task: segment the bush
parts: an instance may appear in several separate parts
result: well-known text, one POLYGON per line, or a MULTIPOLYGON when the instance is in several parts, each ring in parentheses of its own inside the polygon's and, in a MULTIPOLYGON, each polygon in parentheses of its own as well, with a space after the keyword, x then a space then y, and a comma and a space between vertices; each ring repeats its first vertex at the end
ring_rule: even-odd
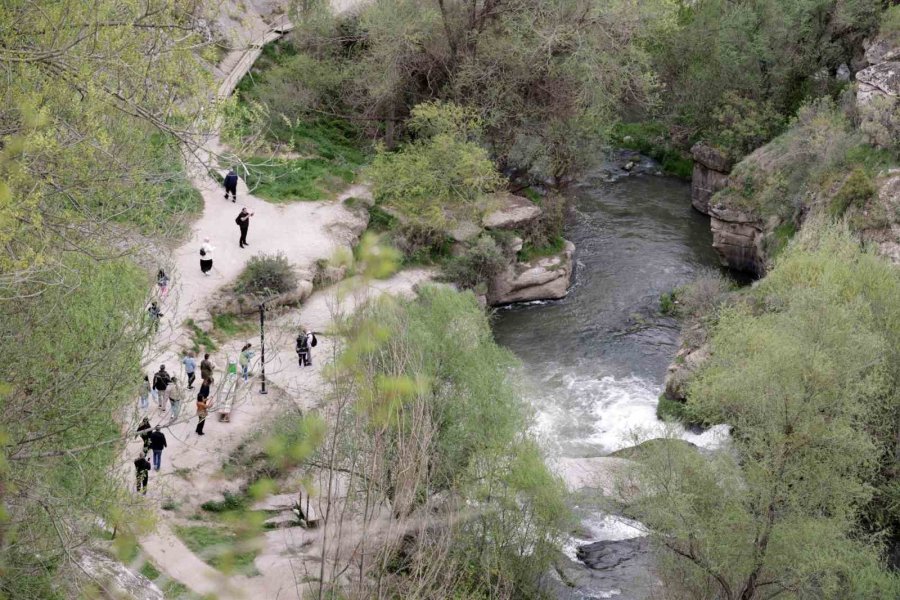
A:
POLYGON ((829 215, 833 218, 840 218, 851 205, 860 208, 877 192, 876 188, 870 176, 861 168, 855 168, 845 180, 836 194, 832 198, 828 208, 829 215))
POLYGON ((403 255, 407 263, 416 264, 432 264, 449 255, 451 241, 443 230, 424 224, 410 222, 396 226, 391 236, 392 243, 403 255))
POLYGON ((287 258, 282 254, 272 255, 260 254, 251 258, 238 278, 235 289, 238 293, 243 294, 257 296, 262 298, 291 292, 297 289, 298 278, 287 258))
POLYGON ((460 256, 452 258, 445 264, 444 275, 447 279, 455 283, 462 289, 475 289, 479 284, 486 283, 503 270, 509 261, 502 249, 490 235, 482 235, 460 256))
POLYGON ((769 141, 784 129, 785 118, 775 110, 771 103, 758 101, 729 92, 724 97, 714 116, 715 121, 710 138, 711 142, 733 160, 739 160, 744 156, 769 141))

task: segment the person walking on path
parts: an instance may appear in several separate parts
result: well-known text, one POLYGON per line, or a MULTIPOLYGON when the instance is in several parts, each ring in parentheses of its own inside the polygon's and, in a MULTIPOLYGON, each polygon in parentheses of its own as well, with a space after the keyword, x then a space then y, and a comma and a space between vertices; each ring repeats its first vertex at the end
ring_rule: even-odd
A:
POLYGON ((149 406, 149 397, 152 392, 152 387, 148 375, 144 374, 143 376, 143 380, 140 385, 140 391, 139 406, 140 410, 147 410, 149 406))
POLYGON ((136 430, 138 436, 142 439, 143 445, 143 455, 146 456, 149 450, 149 436, 151 432, 151 426, 148 417, 144 417, 136 430))
POLYGON ((206 353, 203 360, 201 361, 200 368, 201 380, 212 379, 215 366, 210 359, 210 354, 206 353))
POLYGON ((171 377, 171 383, 168 389, 169 394, 171 417, 171 422, 175 422, 179 416, 182 402, 184 398, 184 394, 177 382, 175 377, 171 377))
POLYGON ((245 206, 237 217, 235 221, 239 227, 240 231, 240 237, 239 244, 241 248, 249 245, 246 239, 248 231, 250 219, 254 214, 253 212, 249 212, 245 206))
POLYGON ((194 382, 196 375, 196 363, 193 352, 187 352, 182 361, 187 378, 187 389, 192 391, 194 382))
POLYGON ((158 403, 158 406, 161 411, 165 411, 168 398, 168 387, 171 381, 170 375, 166 372, 165 365, 161 365, 159 371, 154 375, 153 384, 153 394, 158 403))
POLYGON ((317 345, 317 340, 314 333, 309 331, 304 328, 298 336, 296 342, 296 352, 298 355, 299 367, 312 366, 311 349, 312 347, 317 345))
POLYGON ((161 467, 161 457, 163 449, 167 447, 166 437, 157 425, 149 435, 150 447, 152 451, 153 466, 154 470, 159 471, 161 467))
POLYGON ((196 406, 198 421, 195 431, 199 436, 205 435, 203 430, 208 413, 209 403, 208 396, 202 396, 198 395, 196 406))
POLYGON ((207 277, 213 266, 213 252, 215 248, 210 244, 210 238, 206 237, 200 248, 200 268, 202 273, 207 277))
POLYGON ((238 176, 233 167, 229 170, 224 179, 225 199, 227 201, 230 193, 232 197, 232 201, 236 203, 236 193, 238 180, 238 176))
POLYGON ((163 315, 156 301, 152 301, 148 309, 148 315, 150 319, 150 326, 152 331, 155 332, 159 329, 159 323, 163 315))
POLYGON ((245 382, 248 381, 250 360, 254 354, 250 349, 253 344, 247 343, 242 347, 239 358, 239 363, 242 370, 242 377, 245 382))
POLYGON ((159 268, 157 276, 157 284, 159 288, 160 292, 160 298, 165 299, 168 293, 169 285, 169 278, 163 269, 159 268))
POLYGON ((136 470, 136 491, 145 495, 147 491, 147 487, 151 465, 144 454, 141 454, 135 459, 134 463, 136 470))

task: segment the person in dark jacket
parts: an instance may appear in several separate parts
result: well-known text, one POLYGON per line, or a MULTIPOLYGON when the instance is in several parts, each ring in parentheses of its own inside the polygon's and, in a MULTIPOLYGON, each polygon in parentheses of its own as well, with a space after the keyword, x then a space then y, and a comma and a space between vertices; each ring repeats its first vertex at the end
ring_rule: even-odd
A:
POLYGON ((240 237, 239 244, 241 248, 249 245, 246 239, 248 231, 250 219, 254 214, 253 212, 249 212, 245 206, 237 217, 235 221, 239 227, 240 231, 240 237))
POLYGON ((297 337, 295 350, 298 356, 299 364, 300 367, 312 365, 311 348, 317 344, 317 340, 314 333, 304 329, 297 337))
POLYGON ((215 366, 210 359, 210 355, 207 353, 204 354, 204 358, 201 362, 200 367, 201 382, 204 379, 212 379, 215 366))
POLYGON ((148 417, 144 417, 136 430, 137 434, 143 440, 143 455, 146 456, 149 450, 149 436, 151 432, 151 426, 148 417))
POLYGON ((163 449, 167 447, 166 437, 157 425, 150 434, 149 437, 150 447, 152 451, 153 466, 154 470, 159 471, 161 467, 161 457, 163 449))
POLYGON ((140 455, 133 461, 136 469, 136 491, 145 495, 146 495, 151 465, 144 455, 140 455))
POLYGON ((167 407, 168 397, 168 387, 171 382, 171 377, 166 370, 165 365, 161 365, 159 371, 154 375, 153 384, 153 395, 157 400, 159 409, 165 411, 167 407))
POLYGON ((232 201, 236 203, 236 194, 238 179, 238 175, 232 167, 226 175, 224 179, 225 194, 225 198, 227 202, 230 193, 232 197, 232 201))
POLYGON ((158 331, 160 319, 164 316, 156 301, 152 301, 148 309, 148 316, 150 320, 150 326, 152 331, 154 332, 158 331))

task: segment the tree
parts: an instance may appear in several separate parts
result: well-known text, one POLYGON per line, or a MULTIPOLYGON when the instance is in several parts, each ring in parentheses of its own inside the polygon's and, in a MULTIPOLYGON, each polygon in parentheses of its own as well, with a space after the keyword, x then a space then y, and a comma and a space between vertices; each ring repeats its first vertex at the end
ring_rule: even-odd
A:
POLYGON ((883 510, 871 487, 890 487, 890 468, 896 453, 900 402, 896 391, 900 277, 878 258, 861 252, 850 235, 811 224, 763 283, 741 304, 722 313, 711 336, 711 357, 689 387, 687 408, 692 417, 703 423, 727 423, 733 427, 733 454, 726 451, 710 460, 680 445, 665 444, 641 467, 642 491, 633 512, 657 533, 660 545, 671 552, 667 559, 667 575, 687 596, 746 600, 775 597, 857 598, 864 587, 872 598, 894 598, 900 588, 900 579, 880 570, 880 545, 860 528, 883 510))

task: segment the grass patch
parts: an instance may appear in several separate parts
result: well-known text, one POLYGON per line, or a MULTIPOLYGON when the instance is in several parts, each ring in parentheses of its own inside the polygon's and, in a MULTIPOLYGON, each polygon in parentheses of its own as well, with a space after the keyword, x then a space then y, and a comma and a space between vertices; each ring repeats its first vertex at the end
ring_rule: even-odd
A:
POLYGON ((199 556, 211 566, 226 573, 235 572, 249 576, 258 574, 254 566, 254 561, 260 550, 248 545, 248 540, 242 538, 229 529, 222 527, 197 526, 177 526, 174 531, 190 550, 199 556))
POLYGON ((637 151, 652 158, 661 164, 663 172, 684 179, 691 179, 693 171, 693 160, 687 152, 672 145, 669 134, 664 125, 656 122, 638 122, 636 123, 621 123, 615 126, 612 133, 612 138, 615 144, 624 148, 637 151))
POLYGON ((204 330, 192 319, 186 319, 185 324, 191 332, 191 350, 196 354, 203 352, 215 352, 218 348, 215 342, 208 332, 204 330))
POLYGON ((396 218, 387 212, 382 207, 375 205, 369 209, 369 214, 370 218, 368 228, 375 232, 383 232, 392 230, 395 226, 397 222, 396 218))
POLYGON ((138 572, 159 587, 166 599, 171 600, 201 600, 203 597, 189 590, 186 586, 163 575, 159 569, 149 560, 145 561, 138 572))
POLYGON ((352 183, 356 176, 353 168, 321 158, 301 159, 267 159, 259 157, 254 157, 249 160, 248 172, 245 179, 255 195, 275 203, 281 203, 305 200, 312 201, 327 199, 333 193, 352 183))
POLYGON ((797 232, 797 227, 793 221, 787 221, 776 227, 768 241, 769 247, 769 256, 773 258, 777 256, 786 248, 788 243, 797 232))
POLYGON ((548 244, 542 246, 536 247, 526 243, 518 254, 518 259, 523 262, 527 262, 541 258, 555 256, 562 252, 566 241, 560 236, 556 235, 548 244))
POLYGON ((243 317, 231 314, 219 314, 212 317, 213 329, 213 333, 219 340, 232 338, 242 335, 256 332, 258 322, 255 317, 243 317))
POLYGON ((201 505, 201 509, 208 512, 218 513, 239 511, 247 509, 249 505, 249 500, 247 496, 242 494, 233 494, 226 491, 223 495, 224 500, 214 500, 205 502, 201 505))

